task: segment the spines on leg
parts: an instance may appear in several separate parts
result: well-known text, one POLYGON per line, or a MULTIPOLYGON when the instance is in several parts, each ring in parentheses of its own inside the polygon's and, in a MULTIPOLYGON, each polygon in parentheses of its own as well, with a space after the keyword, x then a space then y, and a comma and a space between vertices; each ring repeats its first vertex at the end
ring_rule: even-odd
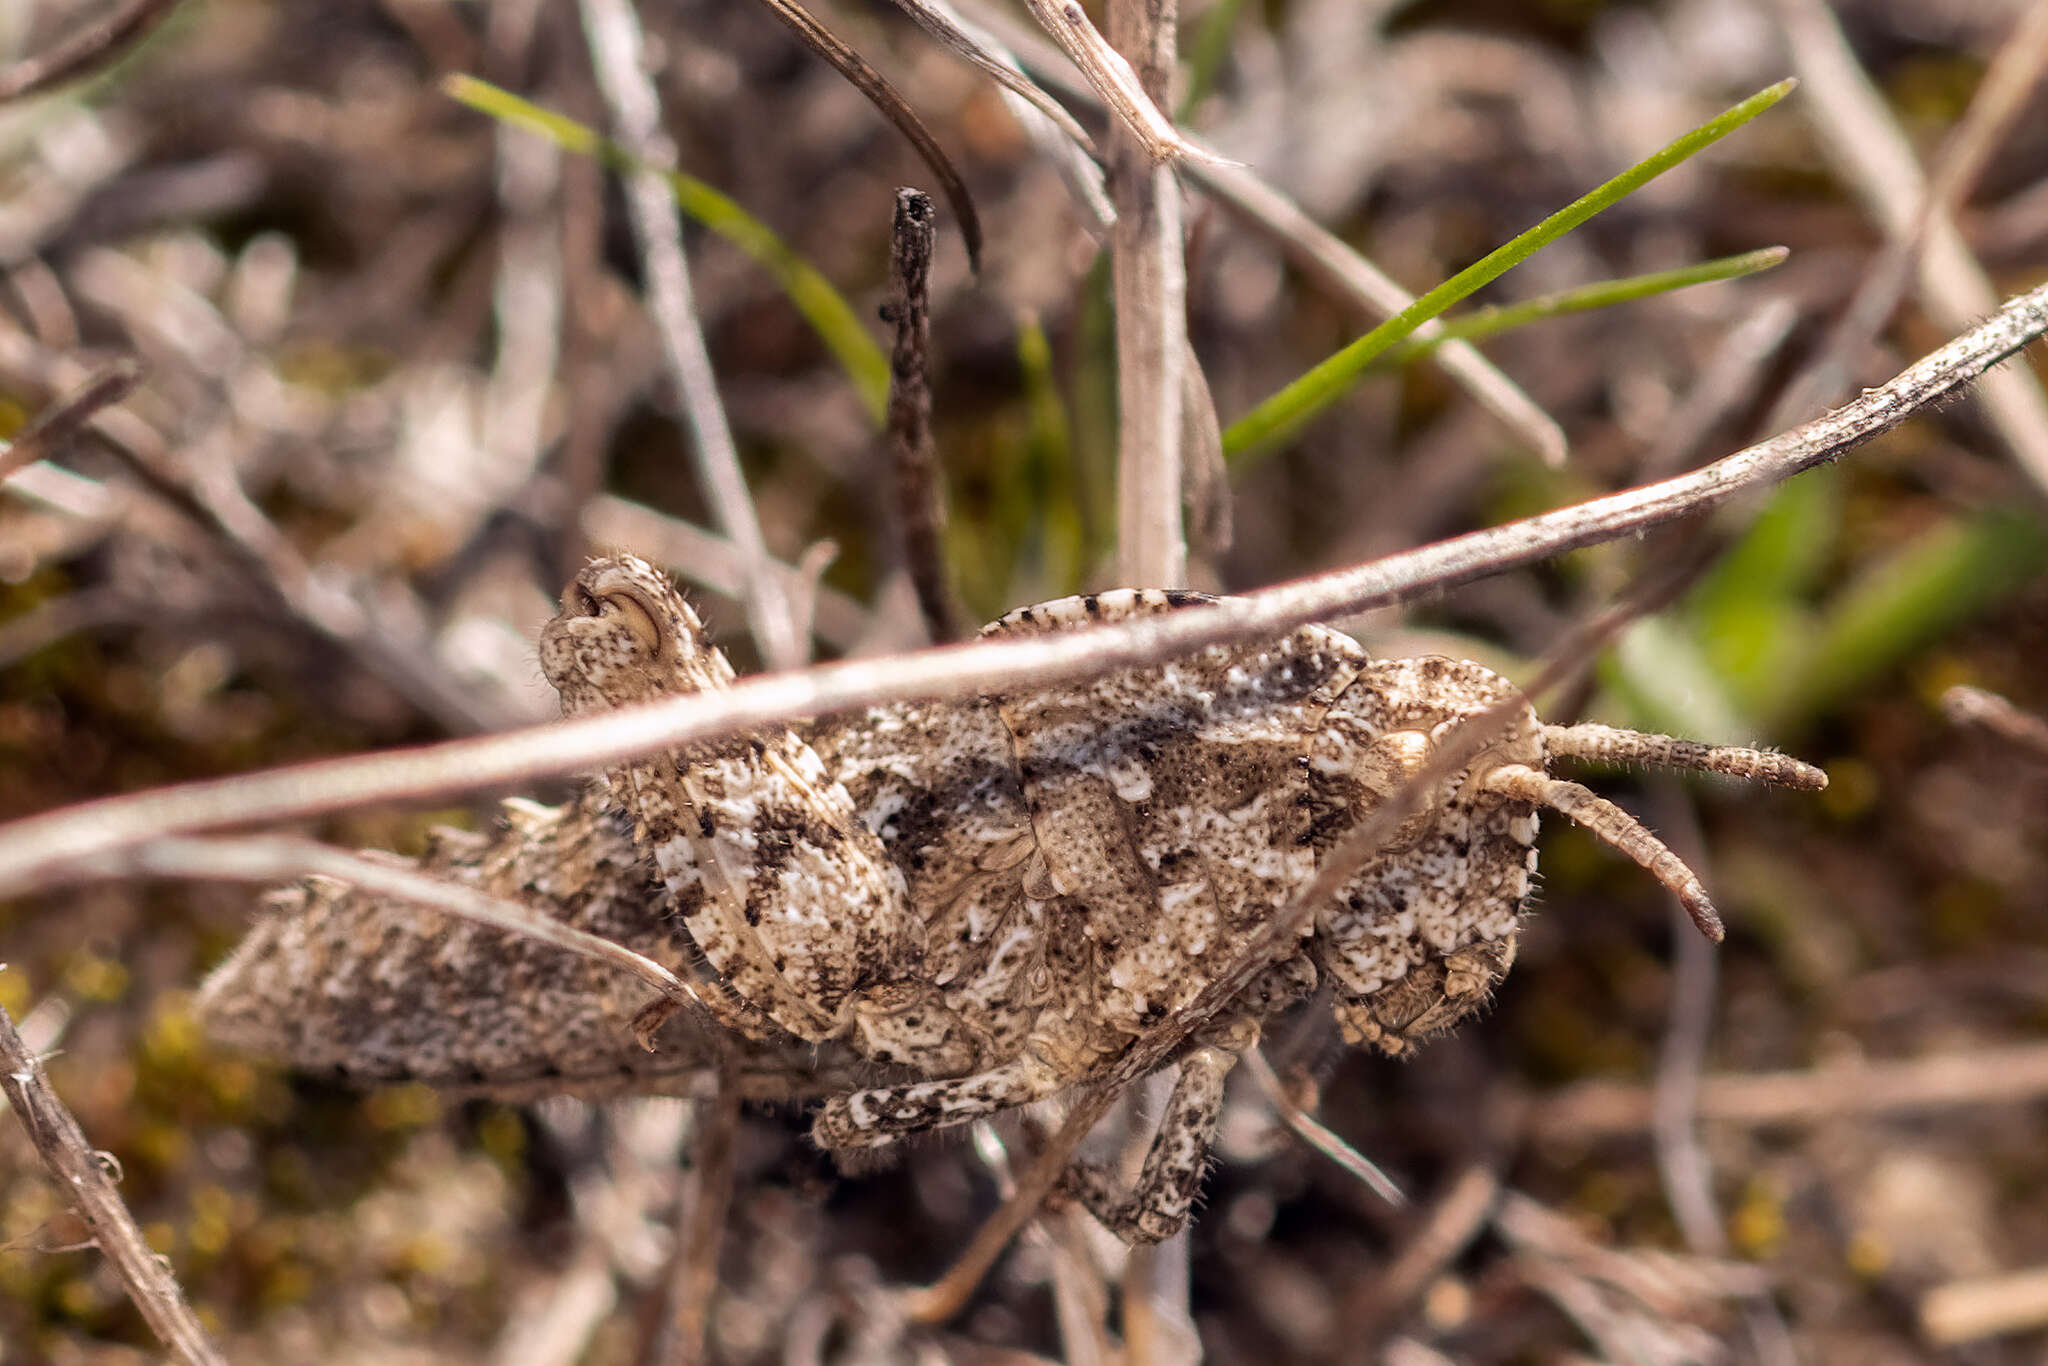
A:
POLYGON ((1628 765, 1635 764, 1688 770, 1806 790, 1821 790, 1827 786, 1827 775, 1819 768, 1778 752, 1747 747, 1723 746, 1588 723, 1569 726, 1544 725, 1545 742, 1551 755, 1590 763, 1628 765))
POLYGON ((1578 784, 1520 765, 1505 765, 1490 772, 1482 782, 1487 790, 1522 802, 1559 811, 1649 871, 1677 897, 1702 933, 1716 943, 1724 937, 1722 922, 1695 873, 1679 856, 1625 810, 1578 784))
POLYGON ((1119 1190, 1110 1174, 1093 1164, 1075 1163, 1063 1176, 1063 1186, 1080 1199, 1102 1223, 1129 1243, 1157 1243, 1176 1234, 1185 1225, 1201 1186, 1222 1114, 1226 1077, 1239 1058, 1236 1053, 1219 1047, 1203 1047, 1186 1054, 1156 1129, 1137 1182, 1128 1192, 1119 1190))

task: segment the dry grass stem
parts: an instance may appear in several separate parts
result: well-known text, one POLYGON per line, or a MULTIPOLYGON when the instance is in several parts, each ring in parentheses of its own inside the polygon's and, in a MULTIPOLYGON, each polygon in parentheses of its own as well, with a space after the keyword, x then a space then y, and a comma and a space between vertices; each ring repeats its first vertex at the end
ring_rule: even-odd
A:
POLYGON ((1926 1293, 1917 1309, 1922 1333, 1934 1347, 1951 1348, 1986 1338, 2034 1331, 2048 1325, 2048 1267, 2036 1266, 2018 1271, 1943 1284, 1926 1293))
POLYGON ((1483 1232, 1501 1196, 1501 1175, 1488 1166, 1474 1165, 1461 1172, 1423 1214, 1393 1260, 1374 1277, 1360 1284, 1345 1306, 1341 1342, 1375 1343, 1409 1306, 1483 1232))
POLYGON ((1187 1309, 1189 1272, 1186 1253, 1186 1230, 1161 1244, 1135 1246, 1127 1257, 1121 1291, 1122 1322, 1126 1360, 1134 1366, 1195 1366, 1203 1360, 1203 1347, 1187 1309))
POLYGON ((823 27, 808 12, 791 0, 761 0, 775 15, 875 105, 917 151, 940 186, 959 223, 971 269, 979 272, 983 238, 978 214, 964 182, 937 141, 898 92, 856 52, 823 27))
POLYGON ((172 1358, 183 1366, 225 1366, 225 1361, 193 1313, 167 1264, 149 1245, 118 1192, 108 1161, 91 1148, 75 1119, 49 1085, 39 1059, 29 1051, 4 1009, 0 1009, 0 1087, 52 1178, 90 1228, 93 1239, 120 1278, 126 1292, 172 1358))
POLYGON ((618 1293, 614 1272, 602 1250, 594 1242, 583 1245, 543 1295, 526 1296, 511 1309, 488 1366, 571 1366, 583 1359, 595 1331, 618 1310, 618 1293))
MULTIPOLYGON (((1872 1116, 1940 1110, 1967 1105, 2028 1104, 2048 1094, 2048 1045, 2024 1043, 1896 1062, 1873 1062, 1830 1066, 1815 1070, 1708 1077, 1701 1083, 1698 1106, 1699 1119, 1754 1127, 1809 1125, 1847 1116, 1872 1116)), ((1642 1133, 1656 1122, 1655 1088, 1600 1081, 1573 1086, 1540 1103, 1529 1115, 1530 1133, 1539 1140, 1592 1138, 1642 1133)))
POLYGON ((945 491, 932 429, 929 275, 936 232, 931 198, 915 189, 898 189, 892 229, 890 319, 895 329, 885 438, 906 565, 930 639, 941 644, 960 639, 964 631, 962 614, 953 592, 945 548, 945 491))
POLYGON ((667 1279, 669 1311, 649 1360, 684 1366, 713 1359, 707 1350, 711 1306, 718 1282, 718 1264, 733 1194, 741 1117, 742 1089, 736 1072, 730 1065, 721 1067, 716 1093, 702 1104, 702 1117, 691 1162, 691 1177, 675 1221, 675 1246, 667 1279))
MULTIPOLYGON (((1052 1211, 1021 1229, 1022 1240, 1042 1253, 1050 1264, 1054 1305, 1067 1366, 1110 1366, 1119 1358, 1108 1330, 1109 1284, 1087 1247, 1089 1215, 1072 1206, 1064 1211, 1052 1211)), ((1006 1202, 1015 1195, 1016 1185, 1008 1151, 994 1125, 984 1120, 971 1125, 971 1144, 980 1163, 992 1176, 998 1196, 1006 1202)))
MULTIPOLYGON (((749 625, 764 658, 780 669, 799 667, 808 656, 805 640, 798 634, 780 578, 775 574, 724 411, 694 305, 675 202, 666 182, 651 170, 626 176, 627 200, 643 263, 649 312, 654 319, 664 355, 690 425, 701 481, 723 531, 747 560, 749 625)), ((654 169, 674 166, 675 148, 662 129, 658 97, 646 67, 640 26, 628 0, 581 0, 581 11, 598 80, 613 114, 621 143, 641 162, 654 169)))
MULTIPOLYGON (((1855 58, 1834 16, 1820 0, 1771 0, 1825 148, 1889 240, 1913 240, 1919 215, 1933 200, 1907 137, 1855 58)), ((1918 296, 1927 313, 1943 328, 1960 332, 1995 306, 1998 295, 1946 212, 1937 207, 1926 223, 1926 244, 1919 261, 1918 296)), ((2037 380, 2023 369, 1987 376, 1979 394, 1989 418, 2023 470, 2039 486, 2048 490, 2048 403, 2037 380)), ((1781 408, 1772 424, 1799 420, 1805 413, 1781 408)), ((1812 397, 1813 404, 1826 402, 1833 387, 1812 397)))
POLYGON ((1013 1240, 1035 1218, 1086 1137, 1108 1113, 1124 1089, 1111 1083, 1079 1088, 1061 1125, 1035 1154, 998 1211, 981 1225, 971 1242, 942 1277, 929 1286, 906 1292, 902 1297, 903 1311, 912 1322, 940 1324, 958 1315, 1013 1240))
MULTIPOLYGON (((1186 333, 1186 282, 1180 188, 1173 170, 1127 124, 1111 129, 1111 192, 1117 215, 1111 237, 1117 356, 1118 428, 1118 583, 1143 587, 1178 587, 1188 581, 1184 525, 1183 402, 1189 397, 1182 370, 1191 356, 1186 333)), ((1163 103, 1175 66, 1175 0, 1113 0, 1109 7, 1110 41, 1125 53, 1144 95, 1163 103)))
MULTIPOLYGON (((1180 163, 1189 178, 1252 225, 1267 233, 1304 268, 1313 272, 1376 318, 1388 316, 1412 303, 1414 297, 1343 240, 1320 225, 1254 168, 1219 159, 1191 159, 1180 163)), ((1529 444, 1547 463, 1562 464, 1568 449, 1562 428, 1513 381, 1467 342, 1452 342, 1434 349, 1429 356, 1485 409, 1529 444)), ((1018 33, 1005 35, 1038 66, 1041 75, 1078 99, 1092 99, 1092 87, 1059 81, 1060 71, 1047 65, 1050 53, 1031 54, 1018 33)), ((1441 324, 1432 320, 1415 334, 1426 338, 1441 330, 1441 324)))
MULTIPOLYGON (((1847 383, 1852 370, 1883 329, 1912 280, 1937 224, 1953 235, 1953 215, 1999 142, 2007 135, 2048 65, 2048 9, 2037 5, 2022 15, 1971 99, 1969 107, 1936 156, 1934 173, 1921 189, 1919 204, 1903 228, 1895 225, 1817 353, 1779 399, 1773 414, 1773 424, 1795 421, 1830 400, 1847 383)), ((1888 154, 1873 147, 1866 160, 1879 163, 1888 154)), ((1854 89, 1846 81, 1836 98, 1850 99, 1854 89)), ((2025 401, 2015 399, 2015 410, 2024 413, 2025 401)), ((1818 46, 1818 32, 1807 41, 1818 46)))
MULTIPOLYGON (((1696 933, 1681 906, 1672 906, 1673 963, 1668 1017, 1656 1075, 1652 1139, 1666 1200, 1691 1252, 1721 1258, 1730 1252, 1725 1222, 1714 1192, 1715 1174, 1699 1129, 1699 1092, 1714 1020, 1719 974, 1719 955, 1696 933)), ((1692 868, 1709 867, 1694 805, 1675 783, 1656 783, 1652 793, 1658 824, 1692 868)), ((1743 1312, 1753 1355, 1759 1366, 1792 1366, 1796 1359, 1784 1317, 1768 1294, 1748 1298, 1743 1312)))
MULTIPOLYGON (((1096 161, 1094 143, 1060 104, 1028 75, 1007 44, 993 33, 962 15, 949 0, 896 0, 922 24, 928 17, 962 35, 981 55, 968 58, 979 65, 983 56, 1024 84, 1029 93, 1021 93, 1002 77, 1001 99, 1021 125, 1037 152, 1054 166, 1073 198, 1085 210, 1088 222, 1105 230, 1116 217, 1107 195, 1102 168, 1096 161)), ((950 46, 955 46, 951 38, 926 26, 950 46)))
POLYGON ((1183 136, 1149 93, 1134 65, 1097 31, 1080 5, 1069 0, 1025 0, 1034 18, 1068 55, 1119 122, 1133 135, 1155 164, 1172 161, 1215 162, 1223 160, 1183 136))
POLYGON ((1407 1197, 1389 1176, 1332 1130, 1325 1126, 1290 1096, 1261 1049, 1255 1048, 1243 1055, 1242 1063, 1281 1122, 1304 1143, 1343 1169, 1386 1203, 1397 1207, 1407 1204, 1407 1197))
MULTIPOLYGON (((1665 1032, 1655 1079, 1655 1114, 1652 1132, 1667 1200, 1689 1247, 1695 1252, 1720 1256, 1728 1250, 1721 1216, 1714 1199, 1712 1168, 1698 1133, 1698 1099, 1717 996, 1718 959, 1711 946, 1696 934, 1682 906, 1676 906, 1672 917, 1674 958, 1665 1032)), ((1658 784, 1659 828, 1676 841, 1681 856, 1695 869, 1706 868, 1695 812, 1671 783, 1658 784)))
POLYGON ((127 0, 108 13, 91 20, 46 50, 0 69, 0 103, 36 94, 107 70, 148 37, 176 8, 179 0, 127 0))
POLYGON ((1945 713, 1956 723, 1977 726, 2022 749, 2035 758, 2048 761, 2048 723, 2017 708, 2004 698, 1985 690, 1959 685, 1944 693, 1942 703, 1945 713))
POLYGON ((142 371, 134 361, 122 360, 106 366, 61 400, 45 409, 15 434, 11 443, 0 449, 0 480, 8 479, 24 467, 61 451, 99 411, 123 400, 141 383, 142 371))
POLYGON ((259 821, 289 820, 376 800, 414 799, 507 787, 706 739, 902 699, 967 696, 1060 684, 1158 663, 1211 645, 1266 638, 1299 625, 1408 601, 1582 546, 1623 537, 1719 506, 1744 493, 1837 457, 1963 388, 2048 330, 2048 285, 2018 297, 1982 324, 1826 416, 1675 478, 1181 612, 1046 637, 968 644, 740 680, 730 689, 487 737, 294 766, 94 801, 0 825, 0 896, 58 881, 62 864, 161 836, 259 821))
POLYGON ((1677 1362, 1711 1359, 1720 1350, 1719 1338, 1698 1321, 1712 1314, 1714 1300, 1760 1295, 1768 1289, 1767 1273, 1746 1264, 1646 1252, 1633 1254, 1608 1248, 1587 1235, 1572 1220, 1518 1192, 1509 1190, 1498 1202, 1492 1226, 1517 1254, 1518 1269, 1528 1284, 1550 1298, 1611 1360, 1677 1362))
POLYGON ((1033 109, 1073 145, 1092 153, 1094 142, 1061 104, 1034 82, 982 32, 967 23, 944 0, 895 0, 896 4, 924 30, 1033 109))

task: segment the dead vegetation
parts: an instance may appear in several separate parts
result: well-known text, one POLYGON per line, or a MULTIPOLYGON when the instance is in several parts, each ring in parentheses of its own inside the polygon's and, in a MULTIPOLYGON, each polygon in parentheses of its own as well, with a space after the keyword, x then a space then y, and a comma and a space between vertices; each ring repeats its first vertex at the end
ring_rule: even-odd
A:
MULTIPOLYGON (((943 1274, 1049 1134, 921 1143, 890 1169, 844 1177, 804 1142, 804 1115, 673 1101, 496 1105, 402 1087, 361 1095, 211 1048, 195 1033, 189 993, 246 925, 250 891, 222 882, 89 881, 0 906, 0 1001, 227 1360, 581 1362, 674 1359, 698 1335, 719 1361, 1271 1360, 2028 1362, 2048 1333, 2048 1055, 2048 769, 2035 754, 2048 635, 2047 413, 2023 363, 1708 530, 1727 552, 1544 712, 1788 747, 1826 764, 1834 785, 1820 803, 1643 783, 1635 806, 1705 877, 1730 926, 1719 952, 1578 833, 1547 833, 1543 909, 1492 1012, 1401 1065, 1344 1051, 1319 1012, 1271 1036, 1271 1085, 1240 1077, 1192 1234, 1129 1259, 1071 1206, 1040 1218, 949 1323, 914 1324, 894 1291, 943 1274), (1398 1209, 1283 1127, 1306 1111, 1408 1193, 1398 1209), (1959 683, 2011 698, 2012 711, 1940 700, 1959 683)), ((643 3, 644 47, 602 55, 631 12, 596 0, 40 3, 0 15, 0 68, 0 91, 78 69, 90 82, 0 106, 0 428, 16 442, 0 527, 0 815, 515 726, 553 714, 531 640, 590 546, 616 543, 667 564, 748 668, 888 655, 926 640, 931 566, 906 566, 878 409, 765 271, 721 235, 673 227, 668 193, 449 99, 442 78, 471 72, 685 170, 735 199, 869 317, 888 300, 895 189, 930 177, 889 123, 757 5, 643 3), (78 434, 60 406, 89 385, 94 410, 78 434)), ((1064 133, 1018 121, 990 80, 883 6, 815 7, 914 107, 974 193, 986 240, 978 278, 944 212, 930 269, 929 422, 951 522, 908 527, 944 552, 967 620, 1111 581, 1252 589, 1676 474, 1799 422, 1933 350, 2044 275, 2040 7, 1800 0, 1547 8, 1298 0, 1284 6, 1186 5, 1178 52, 1129 5, 1195 147, 1172 173, 1135 161, 1021 9, 959 4, 1077 110, 1124 212, 1114 281, 1064 133), (1205 404, 1229 422, 1392 308, 1347 242, 1420 291, 1749 91, 1793 73, 1793 99, 1521 266, 1493 295, 1503 301, 1782 242, 1791 259, 1766 275, 1535 324, 1487 342, 1369 380, 1285 447, 1217 476, 1205 404)), ((127 1362, 159 1348, 13 1123, 0 1127, 0 1333, 12 1361, 127 1362)), ((1660 532, 1460 585, 1353 623, 1376 652, 1472 655, 1519 677, 1646 571, 1694 552, 1660 532)), ((489 816, 444 805, 318 802, 293 833, 417 852, 428 824, 489 816)))

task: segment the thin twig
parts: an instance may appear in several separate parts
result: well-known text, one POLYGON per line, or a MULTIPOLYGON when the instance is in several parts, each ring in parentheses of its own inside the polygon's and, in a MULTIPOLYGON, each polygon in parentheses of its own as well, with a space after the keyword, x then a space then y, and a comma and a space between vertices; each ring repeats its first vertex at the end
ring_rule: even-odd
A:
POLYGON ((644 63, 642 32, 629 0, 581 0, 580 7, 597 77, 615 121, 620 141, 644 168, 626 175, 627 202, 642 258, 649 309, 693 434, 700 478, 725 535, 742 551, 748 566, 749 625, 765 659, 778 669, 799 667, 808 654, 791 618, 781 581, 774 572, 721 401, 693 299, 675 200, 659 171, 675 166, 675 147, 662 128, 658 95, 644 63))
MULTIPOLYGON (((1186 283, 1180 190, 1176 176, 1130 123, 1113 126, 1110 139, 1111 194, 1118 218, 1111 231, 1118 395, 1119 582, 1134 586, 1175 587, 1186 582, 1182 405, 1188 396, 1182 371, 1190 357, 1186 328, 1186 283)), ((1110 42, 1125 55, 1144 95, 1156 105, 1168 103, 1167 88, 1175 67, 1176 0, 1110 0, 1110 42)))
POLYGON ((0 70, 0 102, 9 101, 90 76, 113 65, 147 37, 176 7, 179 0, 131 0, 124 6, 91 21, 46 50, 0 70))
POLYGON ((940 185, 959 223, 971 270, 979 273, 983 238, 977 211, 965 183, 937 141, 898 92, 864 58, 823 27, 794 0, 761 0, 781 21, 830 64, 877 108, 912 145, 940 185))
POLYGON ((1865 391, 1833 413, 1679 477, 1204 606, 1073 632, 960 645, 745 679, 726 689, 474 739, 276 769, 95 800, 0 826, 0 896, 16 895, 53 879, 59 864, 164 835, 252 822, 290 820, 376 800, 421 799, 496 788, 609 764, 682 745, 894 701, 962 697, 1064 684, 1158 663, 1215 645, 1269 638, 1300 625, 1409 601, 1587 545, 1613 540, 1720 506, 1744 493, 1833 459, 1953 394, 2048 330, 2048 286, 2041 286, 1880 387, 1865 391))
POLYGON ((2048 723, 2016 707, 2005 698, 1985 690, 1966 686, 1955 686, 1946 691, 1941 699, 1944 712, 1953 723, 1979 726, 2039 760, 2048 761, 2048 723))
POLYGON ((931 426, 929 274, 935 237, 931 199, 920 190, 898 189, 892 227, 891 270, 892 295, 887 315, 895 328, 885 437, 907 570, 929 635, 935 644, 959 640, 963 633, 962 614, 952 591, 945 551, 946 503, 931 426))
POLYGON ((1254 1047, 1243 1056, 1242 1062, 1283 1124, 1306 1144, 1342 1168, 1389 1205, 1398 1207, 1407 1204, 1407 1197, 1387 1174, 1337 1134, 1322 1124, 1290 1096, 1261 1049, 1254 1047))
MULTIPOLYGON (((1702 1120, 1756 1127, 1816 1124, 1832 1118, 1943 1110, 1963 1105, 2031 1104, 2048 1095, 2048 1044, 2033 1043, 1976 1049, 1896 1062, 1867 1062, 1803 1071, 1709 1077, 1701 1084, 1698 1113, 1702 1120)), ((1534 1107, 1527 1116, 1533 1138, 1579 1142, 1593 1138, 1638 1134, 1650 1129, 1655 1117, 1655 1092, 1649 1087, 1609 1082, 1578 1083, 1534 1107)))
MULTIPOLYGON (((1920 202, 1903 228, 1894 226, 1877 258, 1861 272, 1859 285, 1819 349, 1775 405, 1769 423, 1774 426, 1798 420, 1833 397, 1847 381, 1851 369, 1895 311, 1916 270, 1935 224, 1947 225, 1995 147, 2025 107, 2026 99, 2048 65, 2048 6, 2035 5, 2023 14, 1973 95, 1969 106, 1936 155, 1934 175, 1920 188, 1920 202)), ((1848 95, 1834 96, 1832 85, 1822 92, 1822 97, 1848 99, 1848 95)), ((1882 154, 1865 159, 1881 164, 1882 154)))
POLYGON ((118 1274, 130 1298, 173 1359, 187 1366, 225 1366, 225 1361, 195 1317, 166 1262, 151 1249, 116 1188, 110 1160, 92 1150, 74 1116, 51 1089, 39 1060, 28 1050, 4 1009, 0 1009, 0 1086, 50 1174, 92 1231, 93 1239, 118 1274))
POLYGON ((1386 1329, 1483 1231, 1502 1193, 1501 1174, 1490 1166, 1474 1164, 1459 1174, 1427 1209, 1395 1258, 1348 1297, 1344 1309, 1342 1341, 1364 1349, 1377 1342, 1386 1329))
POLYGON ((85 428, 97 412, 125 399, 140 383, 144 373, 135 361, 123 358, 103 367, 70 394, 40 412, 5 445, 0 447, 0 480, 6 479, 24 466, 53 455, 85 428))
POLYGON ((742 1093, 733 1057, 729 1051, 722 1060, 716 1092, 703 1103, 688 1195, 679 1203, 675 1226, 675 1247, 667 1283, 671 1301, 666 1322, 650 1360, 687 1366, 708 1360, 708 1334, 711 1304, 717 1285, 718 1261, 734 1191, 742 1093))
POLYGON ((1149 95, 1132 63, 1095 29, 1081 5, 1071 0, 1025 0, 1028 9, 1048 34, 1052 36, 1090 83, 1103 103, 1136 138, 1152 161, 1213 162, 1223 160, 1185 137, 1149 95))
POLYGON ((1093 151, 1093 143, 1081 126, 1049 93, 1028 78, 1008 56, 941 0, 894 0, 897 5, 925 31, 1037 111, 1050 124, 1079 147, 1093 151))
MULTIPOLYGON (((1929 193, 1909 140, 1857 61, 1832 10, 1820 0, 1773 0, 1772 4, 1807 96, 1823 145, 1889 239, 1909 238, 1929 193)), ((1995 304, 1993 285, 1945 212, 1929 217, 1918 277, 1918 298, 1940 327, 1963 329, 1995 304)), ((1978 395, 1986 414, 2024 472, 2040 487, 2048 490, 2048 399, 2031 373, 2018 368, 1989 378, 1978 395)), ((1772 424, 1800 419, 1805 413, 1787 410, 1773 415, 1772 424)), ((1811 401, 1826 402, 1830 394, 1822 391, 1811 401)))

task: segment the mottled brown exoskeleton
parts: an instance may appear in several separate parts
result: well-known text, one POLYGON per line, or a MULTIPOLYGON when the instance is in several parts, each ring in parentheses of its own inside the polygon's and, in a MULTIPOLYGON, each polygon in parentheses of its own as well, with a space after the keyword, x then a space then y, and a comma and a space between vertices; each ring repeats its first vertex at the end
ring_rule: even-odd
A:
MULTIPOLYGON (((651 1093, 690 1094, 711 1087, 722 1064, 749 1098, 784 1099, 842 1092, 875 1071, 845 1047, 817 1048, 784 1035, 735 1048, 726 1032, 695 1017, 670 1023, 650 1050, 637 1043, 632 1026, 647 1006, 645 986, 612 966, 494 926, 431 913, 327 878, 311 878, 265 895, 255 925, 199 992, 198 1013, 213 1039, 356 1085, 408 1082, 511 1100, 570 1094, 591 1098, 651 1093)), ((626 822, 588 794, 559 808, 509 800, 491 834, 436 828, 418 861, 378 852, 373 857, 503 900, 522 903, 529 912, 623 944, 687 979, 700 969, 688 932, 658 910, 661 899, 626 822)))
MULTIPOLYGON (((1399 1055, 1478 1008, 1510 964, 1534 869, 1538 806, 1562 810, 1651 870, 1717 935, 1712 908, 1686 865, 1619 808, 1547 771, 1555 758, 1659 763, 1808 788, 1825 785, 1820 772, 1782 756, 1600 728, 1543 725, 1507 681, 1475 664, 1438 658, 1375 661, 1342 633, 1310 625, 1271 642, 1223 647, 1063 689, 875 708, 814 728, 694 746, 619 766, 606 775, 607 802, 631 818, 680 918, 729 996, 711 993, 714 1011, 742 1032, 839 1043, 927 1079, 834 1096, 813 1124, 820 1145, 847 1150, 975 1120, 1104 1076, 1143 1033, 1181 1009, 1243 956, 1248 939, 1303 888, 1340 837, 1428 764, 1450 729, 1504 702, 1513 713, 1478 755, 1448 777, 1235 1004, 1188 1039, 1174 1092, 1135 1190, 1122 1194, 1091 1170, 1069 1182, 1108 1225, 1134 1241, 1164 1238, 1186 1221, 1220 1110, 1224 1077, 1266 1019, 1329 978, 1345 1038, 1399 1055)), ((586 567, 541 637, 542 666, 571 714, 726 685, 733 672, 665 578, 645 562, 617 556, 586 567)), ((1127 590, 1020 608, 983 634, 1038 634, 1201 604, 1201 594, 1127 590)))

